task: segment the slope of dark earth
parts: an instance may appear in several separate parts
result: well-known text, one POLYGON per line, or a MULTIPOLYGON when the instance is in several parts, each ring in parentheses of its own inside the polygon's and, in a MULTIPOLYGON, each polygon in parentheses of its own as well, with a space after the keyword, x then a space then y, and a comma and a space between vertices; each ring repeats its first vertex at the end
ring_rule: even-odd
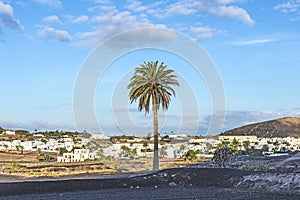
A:
POLYGON ((281 118, 273 120, 252 124, 233 129, 220 134, 225 136, 236 135, 252 135, 260 137, 300 137, 300 118, 281 118))
POLYGON ((41 180, 21 182, 14 182, 0 183, 0 199, 224 199, 228 199, 232 200, 241 199, 297 199, 299 194, 297 193, 281 191, 279 192, 273 192, 263 189, 247 187, 244 183, 240 189, 235 186, 240 183, 243 177, 256 176, 260 176, 262 172, 246 171, 235 169, 207 168, 176 168, 164 170, 157 172, 147 172, 143 174, 131 174, 119 176, 114 176, 106 178, 100 177, 91 177, 84 179, 78 179, 45 181, 41 180))
POLYGON ((0 195, 31 194, 38 194, 58 192, 66 192, 83 191, 118 188, 145 188, 152 187, 150 188, 163 187, 208 187, 233 188, 236 183, 244 176, 250 175, 252 172, 233 169, 224 169, 216 168, 206 169, 184 168, 178 168, 174 169, 170 169, 159 171, 159 172, 135 175, 122 176, 107 178, 98 178, 78 179, 46 181, 38 180, 34 181, 14 182, 0 183, 0 195))

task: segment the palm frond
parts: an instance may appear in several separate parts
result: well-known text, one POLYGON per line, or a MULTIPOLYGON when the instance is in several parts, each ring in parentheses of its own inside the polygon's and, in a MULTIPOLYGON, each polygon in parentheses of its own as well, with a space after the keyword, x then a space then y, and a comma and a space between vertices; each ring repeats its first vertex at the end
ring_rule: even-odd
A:
POLYGON ((168 69, 166 64, 165 66, 163 62, 158 65, 158 61, 152 62, 154 61, 148 61, 150 62, 145 62, 135 69, 134 75, 131 77, 129 85, 128 84, 127 89, 131 90, 129 92, 130 103, 136 102, 138 99, 138 110, 141 112, 144 108, 146 113, 149 113, 150 108, 151 104, 156 103, 156 110, 161 106, 163 110, 168 110, 172 95, 175 96, 175 91, 171 86, 179 86, 179 82, 177 81, 177 77, 172 69, 168 69))

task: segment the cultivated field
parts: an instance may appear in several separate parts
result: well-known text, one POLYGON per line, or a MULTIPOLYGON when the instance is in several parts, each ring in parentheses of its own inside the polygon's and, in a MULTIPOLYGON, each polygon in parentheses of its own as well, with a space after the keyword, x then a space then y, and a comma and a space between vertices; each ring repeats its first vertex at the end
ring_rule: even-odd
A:
MULTIPOLYGON (((119 173, 129 173, 134 172, 147 171, 152 170, 152 158, 134 159, 104 159, 96 161, 92 161, 72 163, 58 163, 55 161, 48 162, 44 161, 38 161, 37 157, 35 153, 30 153, 26 152, 22 154, 18 152, 0 152, 0 172, 3 180, 3 175, 9 176, 13 179, 23 179, 43 177, 53 177, 51 178, 67 177, 87 175, 103 175, 119 173)), ((178 167, 182 167, 189 163, 179 159, 173 159, 162 158, 160 161, 160 168, 165 169, 178 167)))

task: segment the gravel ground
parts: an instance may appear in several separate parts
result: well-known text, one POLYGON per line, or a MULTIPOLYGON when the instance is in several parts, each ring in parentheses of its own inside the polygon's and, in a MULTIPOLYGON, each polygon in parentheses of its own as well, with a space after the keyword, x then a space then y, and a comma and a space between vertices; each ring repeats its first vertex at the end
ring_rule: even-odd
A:
POLYGON ((223 199, 252 199, 300 199, 299 193, 293 190, 275 191, 270 191, 266 188, 246 187, 238 188, 237 185, 243 181, 244 177, 260 176, 262 172, 245 171, 236 169, 206 168, 177 168, 173 169, 162 170, 158 172, 149 172, 141 174, 132 174, 108 177, 94 177, 57 180, 46 180, 40 179, 35 181, 7 182, 0 183, 0 199, 93 199, 223 199))
POLYGON ((266 200, 270 199, 275 200, 292 200, 299 199, 300 197, 296 195, 287 194, 271 193, 254 191, 235 189, 222 188, 208 187, 203 188, 193 187, 176 187, 168 188, 135 188, 131 189, 125 188, 111 189, 107 189, 91 191, 70 192, 62 193, 53 193, 39 194, 21 195, 1 197, 4 199, 10 200, 21 199, 25 200, 34 199, 46 200, 51 199, 58 199, 56 200, 64 199, 68 200, 69 199, 112 199, 116 200, 131 199, 168 199, 172 200, 177 199, 188 199, 223 200, 254 200, 252 199, 266 200))

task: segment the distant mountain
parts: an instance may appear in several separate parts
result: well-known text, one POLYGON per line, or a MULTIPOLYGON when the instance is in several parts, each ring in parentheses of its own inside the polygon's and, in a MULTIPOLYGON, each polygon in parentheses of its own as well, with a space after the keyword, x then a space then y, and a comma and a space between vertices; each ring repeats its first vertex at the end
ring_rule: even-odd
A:
POLYGON ((4 131, 6 130, 1 127, 0 128, 0 131, 4 131))
POLYGON ((253 124, 248 125, 233 129, 225 132, 220 135, 254 135, 260 137, 289 137, 287 136, 294 137, 300 137, 300 118, 296 118, 289 117, 285 118, 281 118, 253 124))

